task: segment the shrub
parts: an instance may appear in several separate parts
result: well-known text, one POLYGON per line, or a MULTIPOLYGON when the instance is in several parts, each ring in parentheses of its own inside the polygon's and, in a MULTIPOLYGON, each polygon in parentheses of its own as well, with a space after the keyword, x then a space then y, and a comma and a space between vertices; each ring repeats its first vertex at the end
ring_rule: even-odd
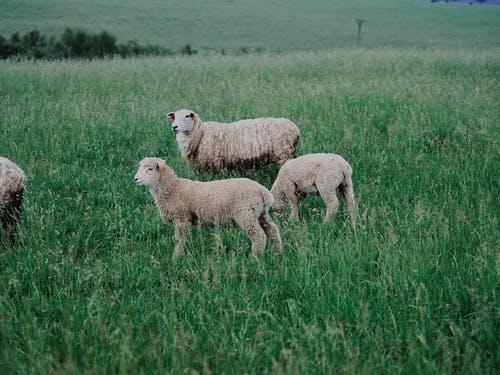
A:
MULTIPOLYGON (((117 44, 115 36, 106 31, 95 34, 89 33, 83 30, 74 30, 67 27, 59 39, 52 37, 48 38, 35 29, 21 37, 18 32, 13 33, 9 41, 0 35, 0 59, 5 59, 11 57, 34 59, 39 59, 100 58, 117 55, 124 57, 147 55, 171 55, 172 51, 158 45, 140 45, 138 42, 131 40, 124 44, 117 44)), ((188 44, 179 51, 180 54, 186 54, 191 55, 197 53, 188 44)))

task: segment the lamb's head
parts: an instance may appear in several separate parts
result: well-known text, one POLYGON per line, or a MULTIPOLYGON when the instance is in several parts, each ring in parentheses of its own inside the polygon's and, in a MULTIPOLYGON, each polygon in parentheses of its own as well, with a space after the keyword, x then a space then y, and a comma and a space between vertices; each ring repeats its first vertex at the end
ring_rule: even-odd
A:
POLYGON ((141 161, 137 172, 135 176, 134 180, 137 185, 142 185, 151 188, 158 186, 164 179, 174 175, 173 170, 166 164, 165 160, 158 158, 146 158, 141 161))
POLYGON ((200 121, 198 115, 193 111, 187 109, 183 109, 176 112, 168 112, 167 117, 174 121, 171 126, 171 129, 174 134, 183 133, 188 134, 193 131, 194 128, 198 125, 200 121))
POLYGON ((285 197, 285 193, 278 187, 276 183, 275 182, 270 190, 274 198, 274 201, 272 207, 274 211, 278 214, 282 213, 286 210, 287 206, 287 201, 285 197))

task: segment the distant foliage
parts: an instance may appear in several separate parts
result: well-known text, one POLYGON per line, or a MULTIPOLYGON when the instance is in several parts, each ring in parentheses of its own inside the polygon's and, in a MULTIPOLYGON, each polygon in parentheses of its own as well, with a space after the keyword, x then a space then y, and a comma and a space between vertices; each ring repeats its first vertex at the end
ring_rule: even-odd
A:
POLYGON ((124 44, 117 44, 115 36, 106 31, 95 34, 87 32, 83 30, 74 30, 68 27, 59 39, 45 36, 35 29, 22 36, 17 32, 7 39, 0 35, 0 59, 4 59, 12 57, 18 58, 39 59, 65 59, 82 58, 86 59, 101 58, 115 56, 128 57, 150 55, 162 56, 176 54, 192 55, 198 53, 188 43, 177 52, 171 50, 157 45, 140 45, 135 40, 130 40, 124 44))
POLYGON ((475 0, 471 1, 455 0, 431 0, 431 3, 443 2, 450 3, 448 2, 457 3, 455 2, 464 3, 468 3, 469 5, 473 5, 474 3, 478 3, 483 4, 487 2, 487 0, 475 0))

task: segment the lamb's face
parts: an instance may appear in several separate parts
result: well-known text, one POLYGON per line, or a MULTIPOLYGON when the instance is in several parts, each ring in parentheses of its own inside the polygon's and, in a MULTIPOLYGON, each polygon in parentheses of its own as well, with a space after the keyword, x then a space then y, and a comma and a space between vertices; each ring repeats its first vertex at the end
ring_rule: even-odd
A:
POLYGON ((275 212, 279 214, 283 213, 286 209, 287 207, 287 203, 283 196, 281 195, 275 197, 272 207, 275 212))
POLYGON ((197 114, 190 110, 180 110, 176 112, 171 112, 166 115, 172 120, 174 120, 171 126, 171 129, 174 134, 182 133, 189 134, 194 128, 196 124, 197 120, 197 114))
POLYGON ((287 206, 287 202, 285 198, 285 195, 274 183, 271 190, 272 196, 273 194, 274 201, 272 207, 275 212, 279 214, 283 213, 286 210, 287 206))
POLYGON ((148 187, 152 187, 158 182, 160 173, 160 168, 166 165, 164 160, 155 158, 146 158, 141 161, 137 172, 134 178, 135 183, 140 186, 141 185, 148 187))

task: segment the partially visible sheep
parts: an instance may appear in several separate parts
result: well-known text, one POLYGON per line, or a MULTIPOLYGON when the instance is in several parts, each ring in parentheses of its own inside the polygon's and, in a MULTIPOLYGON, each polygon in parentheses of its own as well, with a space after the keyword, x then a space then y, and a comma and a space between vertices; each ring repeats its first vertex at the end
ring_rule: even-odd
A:
POLYGON ((295 156, 297 143, 299 138, 299 130, 293 122, 285 118, 260 118, 243 120, 231 123, 202 122, 198 114, 190 110, 184 109, 176 112, 171 112, 166 115, 174 121, 171 127, 172 132, 176 134, 176 141, 184 159, 188 160, 196 170, 210 170, 215 173, 219 172, 222 168, 235 169, 241 169, 258 167, 270 163, 277 163, 281 165, 295 156))
POLYGON ((273 208, 278 213, 284 211, 289 203, 291 207, 289 219, 297 219, 299 204, 308 194, 319 195, 324 201, 327 207, 324 222, 328 221, 338 211, 339 203, 337 192, 341 193, 349 208, 352 224, 355 228, 356 220, 356 203, 354 197, 352 178, 352 168, 345 159, 338 155, 334 154, 319 153, 305 155, 286 162, 281 168, 271 190, 275 200, 273 208))
POLYGON ((14 245, 14 234, 16 225, 19 218, 23 197, 23 190, 24 192, 26 178, 24 173, 15 163, 4 157, 0 157, 0 224, 7 234, 10 244, 14 245))
POLYGON ((163 220, 173 222, 175 229, 176 248, 173 254, 174 259, 179 257, 182 253, 184 239, 193 224, 213 226, 227 226, 236 224, 249 236, 252 242, 252 256, 262 253, 266 246, 266 239, 269 239, 276 253, 280 255, 282 251, 281 238, 278 228, 270 218, 268 211, 273 202, 273 198, 271 194, 266 188, 254 181, 244 178, 239 178, 206 182, 193 181, 177 177, 172 169, 166 164, 165 160, 157 158, 146 158, 141 161, 135 177, 136 184, 148 187, 163 220))

